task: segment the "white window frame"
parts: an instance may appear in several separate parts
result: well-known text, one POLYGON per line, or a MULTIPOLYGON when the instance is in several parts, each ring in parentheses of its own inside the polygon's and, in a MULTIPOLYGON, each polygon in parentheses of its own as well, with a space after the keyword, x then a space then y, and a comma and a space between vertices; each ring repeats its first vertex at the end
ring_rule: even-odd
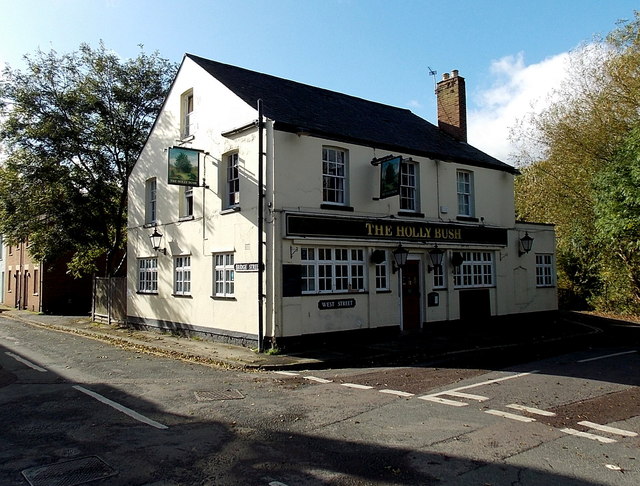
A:
POLYGON ((433 266, 433 273, 432 288, 440 290, 447 288, 446 271, 445 262, 446 258, 443 258, 443 262, 439 265, 433 266))
POLYGON ((215 297, 228 298, 233 298, 235 294, 235 284, 234 253, 215 253, 213 256, 213 265, 214 269, 213 274, 213 294, 215 297))
POLYGON ((239 155, 237 151, 226 155, 226 176, 225 180, 226 185, 225 192, 226 208, 230 208, 238 206, 240 203, 240 189, 239 166, 239 155))
POLYGON ((365 250, 360 248, 301 247, 302 281, 302 294, 314 294, 357 293, 366 292, 367 286, 365 258, 365 250))
POLYGON ((138 258, 138 293, 143 293, 154 294, 158 292, 158 276, 157 265, 158 261, 157 257, 151 257, 147 258, 138 258))
POLYGON ((402 161, 400 165, 400 210, 404 211, 419 212, 419 203, 418 196, 419 192, 418 188, 419 178, 419 168, 417 163, 408 161, 402 161))
POLYGON ((487 251, 467 251, 461 252, 464 260, 460 266, 454 268, 453 275, 455 288, 486 288, 495 286, 495 273, 494 256, 493 252, 487 251))
POLYGON ((179 215, 180 219, 188 219, 193 218, 194 212, 194 195, 192 186, 180 186, 179 191, 180 196, 179 211, 179 215))
POLYGON ((456 173, 457 202, 458 208, 458 216, 469 217, 475 217, 474 184, 474 173, 471 171, 458 169, 456 173))
POLYGON ((375 273, 376 291, 380 292, 383 291, 390 291, 389 280, 389 269, 387 256, 387 252, 383 250, 385 255, 384 261, 375 264, 375 273))
POLYGON ((145 181, 145 224, 155 224, 157 221, 157 178, 150 178, 145 181))
POLYGON ((185 255, 183 256, 178 256, 174 257, 174 294, 177 295, 186 296, 191 295, 191 255, 185 255))
POLYGON ((182 113, 181 122, 181 138, 184 139, 193 136, 195 130, 194 115, 193 117, 194 109, 194 101, 193 90, 189 90, 182 95, 182 105, 181 109, 182 113))
POLYGON ((323 203, 344 206, 348 205, 348 151, 337 147, 323 146, 322 151, 322 176, 323 180, 322 197, 323 203))
POLYGON ((545 287, 553 287, 555 284, 554 279, 554 275, 553 254, 535 254, 536 262, 536 287, 540 288, 545 287))

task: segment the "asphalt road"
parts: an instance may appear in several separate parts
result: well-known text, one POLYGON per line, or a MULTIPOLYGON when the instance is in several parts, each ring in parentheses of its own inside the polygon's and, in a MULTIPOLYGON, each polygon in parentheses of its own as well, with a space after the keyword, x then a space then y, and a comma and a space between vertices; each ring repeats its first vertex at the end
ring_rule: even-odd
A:
POLYGON ((107 485, 362 485, 451 484, 462 485, 640 485, 640 355, 637 348, 611 334, 603 335, 598 346, 503 368, 493 365, 497 359, 462 364, 379 367, 282 373, 223 370, 130 351, 73 335, 56 332, 0 318, 0 485, 102 484, 107 485))

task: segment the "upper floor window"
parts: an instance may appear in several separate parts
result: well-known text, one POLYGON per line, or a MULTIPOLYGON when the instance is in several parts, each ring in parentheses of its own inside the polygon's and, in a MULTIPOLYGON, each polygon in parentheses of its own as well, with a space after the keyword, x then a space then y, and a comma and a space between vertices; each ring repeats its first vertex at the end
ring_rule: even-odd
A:
POLYGON ((143 293, 156 293, 158 289, 157 259, 158 258, 140 258, 138 261, 138 292, 143 293))
POLYGON ((462 170, 457 170, 457 188, 458 210, 458 215, 472 217, 475 215, 474 199, 474 193, 473 172, 462 170))
POLYGON ((493 252, 462 252, 463 261, 460 266, 455 267, 453 272, 454 280, 454 286, 457 288, 466 288, 489 287, 494 286, 494 277, 493 252))
POLYGON ((234 153, 227 156, 226 187, 226 208, 237 206, 240 202, 240 191, 239 168, 239 158, 238 153, 234 153))
POLYGON ((145 224, 153 224, 157 222, 157 183, 156 178, 151 178, 146 181, 145 188, 145 224))
POLYGON ((327 147, 323 147, 322 156, 323 186, 323 202, 343 205, 347 204, 347 152, 337 148, 327 147))
POLYGON ((419 210, 417 198, 418 193, 417 188, 418 180, 417 173, 418 169, 417 164, 410 162, 402 162, 400 166, 400 209, 408 211, 417 211, 419 210))
POLYGON ((194 213, 193 194, 193 187, 189 186, 179 186, 179 195, 180 199, 179 206, 179 212, 180 218, 188 218, 192 217, 194 213))
POLYGON ((536 287, 550 287, 554 285, 553 278, 553 261, 552 254, 536 254, 536 287))
POLYGON ((194 100, 193 91, 191 90, 182 95, 181 108, 181 137, 184 138, 190 137, 194 132, 195 124, 195 120, 193 115, 194 111, 194 100))

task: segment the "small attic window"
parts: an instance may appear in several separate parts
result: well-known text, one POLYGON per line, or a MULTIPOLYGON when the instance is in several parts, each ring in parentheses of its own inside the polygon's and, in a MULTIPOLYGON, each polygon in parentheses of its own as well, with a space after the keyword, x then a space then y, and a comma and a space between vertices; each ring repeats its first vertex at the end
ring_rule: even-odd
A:
POLYGON ((181 98, 181 124, 180 131, 182 139, 190 137, 194 135, 195 130, 194 101, 193 90, 191 89, 184 93, 181 98))

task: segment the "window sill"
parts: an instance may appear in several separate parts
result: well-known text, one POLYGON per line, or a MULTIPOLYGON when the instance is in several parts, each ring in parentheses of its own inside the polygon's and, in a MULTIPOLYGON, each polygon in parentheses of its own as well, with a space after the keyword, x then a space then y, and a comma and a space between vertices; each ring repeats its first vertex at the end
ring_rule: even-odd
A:
POLYGON ((172 296, 178 298, 182 298, 191 299, 193 298, 191 294, 177 294, 173 293, 172 296))
POLYGON ((158 222, 148 222, 144 224, 143 227, 145 229, 153 228, 158 226, 157 223, 158 222))
POLYGON ((379 289, 381 290, 376 290, 376 294, 391 294, 392 292, 392 290, 388 289, 379 289))
POLYGON ((399 211, 397 216, 406 217, 423 218, 425 217, 424 213, 407 211, 399 211))
POLYGON ((191 141, 195 139, 195 135, 191 134, 193 135, 186 135, 188 136, 181 135, 180 141, 183 142, 187 142, 191 141))
POLYGON ((227 208, 223 210, 221 210, 219 214, 222 215, 230 214, 242 211, 240 206, 232 206, 234 207, 227 208))
POLYGON ((139 295, 159 295, 159 293, 157 292, 151 292, 137 291, 136 293, 139 295))
POLYGON ((215 296, 213 295, 209 297, 213 300, 228 301, 236 301, 238 300, 234 297, 236 296, 215 296))
POLYGON ((322 296, 349 295, 353 296, 356 295, 366 295, 370 293, 367 291, 346 291, 342 292, 302 292, 300 296, 313 296, 315 297, 322 296))
POLYGON ((350 206, 334 204, 322 203, 320 207, 322 209, 334 210, 339 211, 354 212, 354 208, 350 206))
POLYGON ((479 219, 475 217, 469 216, 459 215, 455 218, 459 221, 472 222, 479 222, 479 219))
POLYGON ((192 215, 187 215, 189 216, 184 216, 180 217, 178 221, 181 222, 194 220, 194 216, 192 215))

